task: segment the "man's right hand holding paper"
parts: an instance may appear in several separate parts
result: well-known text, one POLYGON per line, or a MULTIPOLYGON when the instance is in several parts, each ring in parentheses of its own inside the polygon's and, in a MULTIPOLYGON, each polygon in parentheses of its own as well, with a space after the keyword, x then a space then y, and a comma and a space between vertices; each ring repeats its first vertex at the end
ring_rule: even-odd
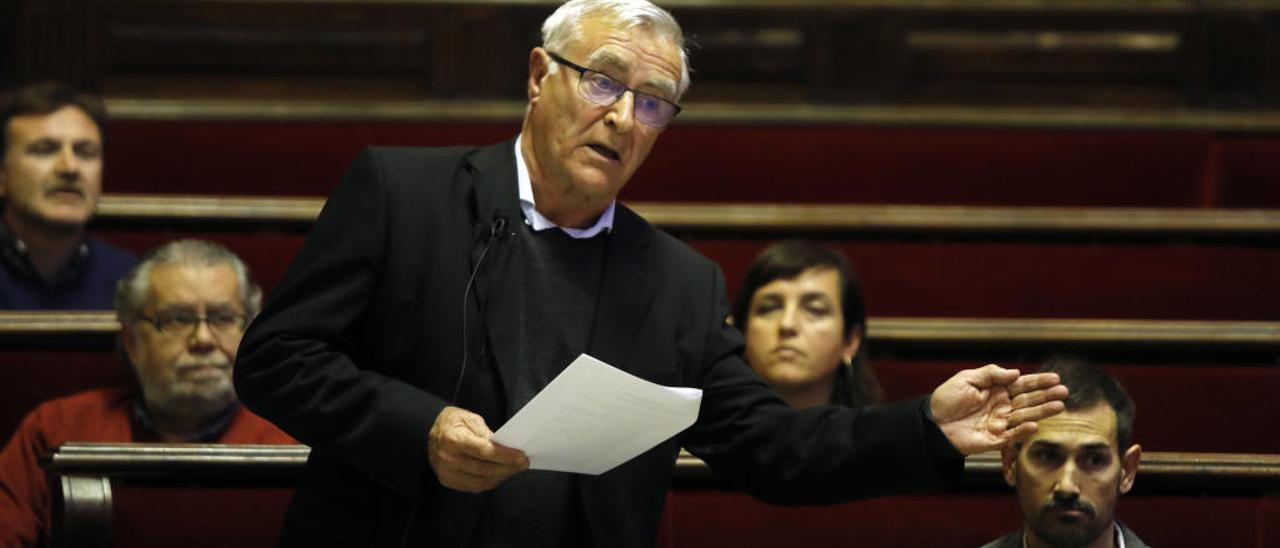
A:
POLYGON ((438 415, 430 430, 427 450, 429 462, 438 479, 443 486, 463 492, 478 493, 493 489, 515 474, 528 469, 530 465, 529 460, 523 452, 492 442, 490 438, 493 434, 481 416, 461 408, 448 406, 438 415))

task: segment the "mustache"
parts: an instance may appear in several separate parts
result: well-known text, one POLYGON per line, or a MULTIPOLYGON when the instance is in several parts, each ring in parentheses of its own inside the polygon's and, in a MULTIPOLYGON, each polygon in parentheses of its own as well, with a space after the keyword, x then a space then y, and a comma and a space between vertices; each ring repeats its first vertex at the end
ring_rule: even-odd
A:
POLYGON ((1096 510, 1092 504, 1077 498, 1066 499, 1056 498, 1041 505, 1041 512, 1045 513, 1057 511, 1079 511, 1091 517, 1096 516, 1096 510))
POLYGON ((198 360, 182 361, 175 363, 174 368, 177 371, 182 371, 205 367, 210 367, 220 369, 231 369, 233 363, 228 359, 213 359, 211 360, 198 360))

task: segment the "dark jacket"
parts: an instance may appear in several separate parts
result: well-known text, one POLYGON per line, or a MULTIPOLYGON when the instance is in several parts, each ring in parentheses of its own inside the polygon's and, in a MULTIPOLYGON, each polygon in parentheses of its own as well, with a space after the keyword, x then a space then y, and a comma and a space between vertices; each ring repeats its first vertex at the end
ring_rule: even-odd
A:
MULTIPOLYGON (((523 271, 521 246, 513 244, 522 216, 518 206, 513 142, 484 147, 433 149, 373 148, 358 158, 328 201, 302 250, 243 339, 235 372, 237 391, 244 403, 314 449, 286 520, 284 545, 465 546, 479 520, 485 496, 442 488, 426 460, 427 432, 455 389, 465 352, 468 364, 456 405, 480 414, 495 432, 515 412, 506 396, 519 356, 523 271), (463 298, 473 271, 476 277, 463 313, 463 298)), ((959 480, 964 460, 926 416, 922 399, 861 411, 827 407, 794 413, 740 360, 741 337, 728 325, 723 276, 717 266, 620 204, 605 253, 604 274, 588 354, 655 383, 702 388, 705 397, 695 426, 604 475, 580 477, 580 500, 591 541, 598 546, 653 546, 671 472, 681 444, 704 459, 725 478, 768 500, 786 503, 830 502, 900 490, 928 488, 959 480)))
MULTIPOLYGON (((1017 531, 986 544, 980 548, 1023 548, 1023 531, 1017 531)), ((1125 544, 1125 548, 1150 548, 1132 530, 1117 522, 1121 532, 1125 544)))

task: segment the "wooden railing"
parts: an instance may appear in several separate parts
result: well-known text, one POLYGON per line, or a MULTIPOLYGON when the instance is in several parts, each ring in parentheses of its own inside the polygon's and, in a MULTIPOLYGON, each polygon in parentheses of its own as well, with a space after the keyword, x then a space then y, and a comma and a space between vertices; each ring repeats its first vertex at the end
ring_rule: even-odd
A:
MULTIPOLYGON (((1280 350, 1280 322, 1256 321, 1178 321, 1111 319, 1004 319, 970 318, 872 317, 868 321, 868 337, 879 345, 942 344, 958 342, 989 345, 1034 343, 1057 346, 1088 345, 1150 345, 1244 347, 1273 351, 1280 350)), ((70 312, 0 311, 0 336, 21 338, 32 335, 59 335, 73 337, 110 335, 118 331, 119 325, 112 312, 70 312)))
MULTIPOLYGON (((193 490, 224 487, 257 488, 291 486, 296 482, 310 452, 305 446, 253 446, 65 443, 41 462, 55 479, 55 536, 62 546, 110 546, 112 537, 113 487, 132 486, 193 490)), ((1151 452, 1144 454, 1134 495, 1150 494, 1199 496, 1217 494, 1268 496, 1280 491, 1280 455, 1254 454, 1151 452)), ((997 453, 971 456, 965 464, 966 485, 960 493, 1006 490, 997 453)), ((682 453, 676 464, 672 490, 727 488, 703 462, 692 455, 682 453)))
MULTIPOLYGON (((656 226, 676 230, 730 231, 751 233, 828 231, 835 232, 902 232, 942 234, 1050 234, 1104 237, 1141 235, 1178 236, 1201 236, 1232 239, 1252 239, 1280 235, 1280 210, 1208 210, 1167 208, 1000 207, 893 205, 862 205, 706 203, 662 203, 640 202, 627 204, 656 226)), ((121 194, 103 196, 96 222, 107 225, 143 221, 178 223, 288 223, 308 225, 314 221, 324 203, 324 198, 223 196, 190 196, 121 194)))

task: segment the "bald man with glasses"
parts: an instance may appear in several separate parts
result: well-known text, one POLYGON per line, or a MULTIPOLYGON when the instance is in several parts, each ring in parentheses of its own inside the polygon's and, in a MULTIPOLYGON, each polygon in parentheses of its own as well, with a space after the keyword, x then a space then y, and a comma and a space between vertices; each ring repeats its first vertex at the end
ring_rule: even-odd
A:
POLYGON ((240 258, 221 246, 200 240, 179 240, 156 249, 119 282, 115 296, 116 315, 121 324, 120 344, 140 383, 137 387, 96 389, 44 402, 25 418, 0 455, 0 547, 44 547, 50 537, 52 495, 37 459, 65 442, 174 442, 268 444, 295 443, 292 438, 239 405, 231 383, 231 372, 246 322, 258 311, 261 295, 240 258))
POLYGON ((993 366, 960 374, 928 397, 863 411, 829 408, 795 412, 741 361, 742 339, 725 321, 728 313, 722 274, 715 264, 647 223, 617 197, 676 113, 690 79, 681 30, 669 13, 643 0, 572 0, 555 11, 543 24, 543 43, 528 54, 527 109, 521 132, 513 140, 491 146, 438 149, 372 148, 357 159, 329 199, 299 255, 244 338, 235 374, 237 391, 246 404, 314 449, 286 519, 282 546, 652 547, 678 449, 686 446, 731 481, 761 497, 786 503, 828 502, 903 490, 939 487, 960 480, 964 453, 988 450, 1062 407, 1054 376, 1025 376, 993 366), (532 470, 524 453, 492 442, 491 434, 583 352, 655 384, 702 388, 701 410, 693 427, 612 470, 596 476, 532 470))

